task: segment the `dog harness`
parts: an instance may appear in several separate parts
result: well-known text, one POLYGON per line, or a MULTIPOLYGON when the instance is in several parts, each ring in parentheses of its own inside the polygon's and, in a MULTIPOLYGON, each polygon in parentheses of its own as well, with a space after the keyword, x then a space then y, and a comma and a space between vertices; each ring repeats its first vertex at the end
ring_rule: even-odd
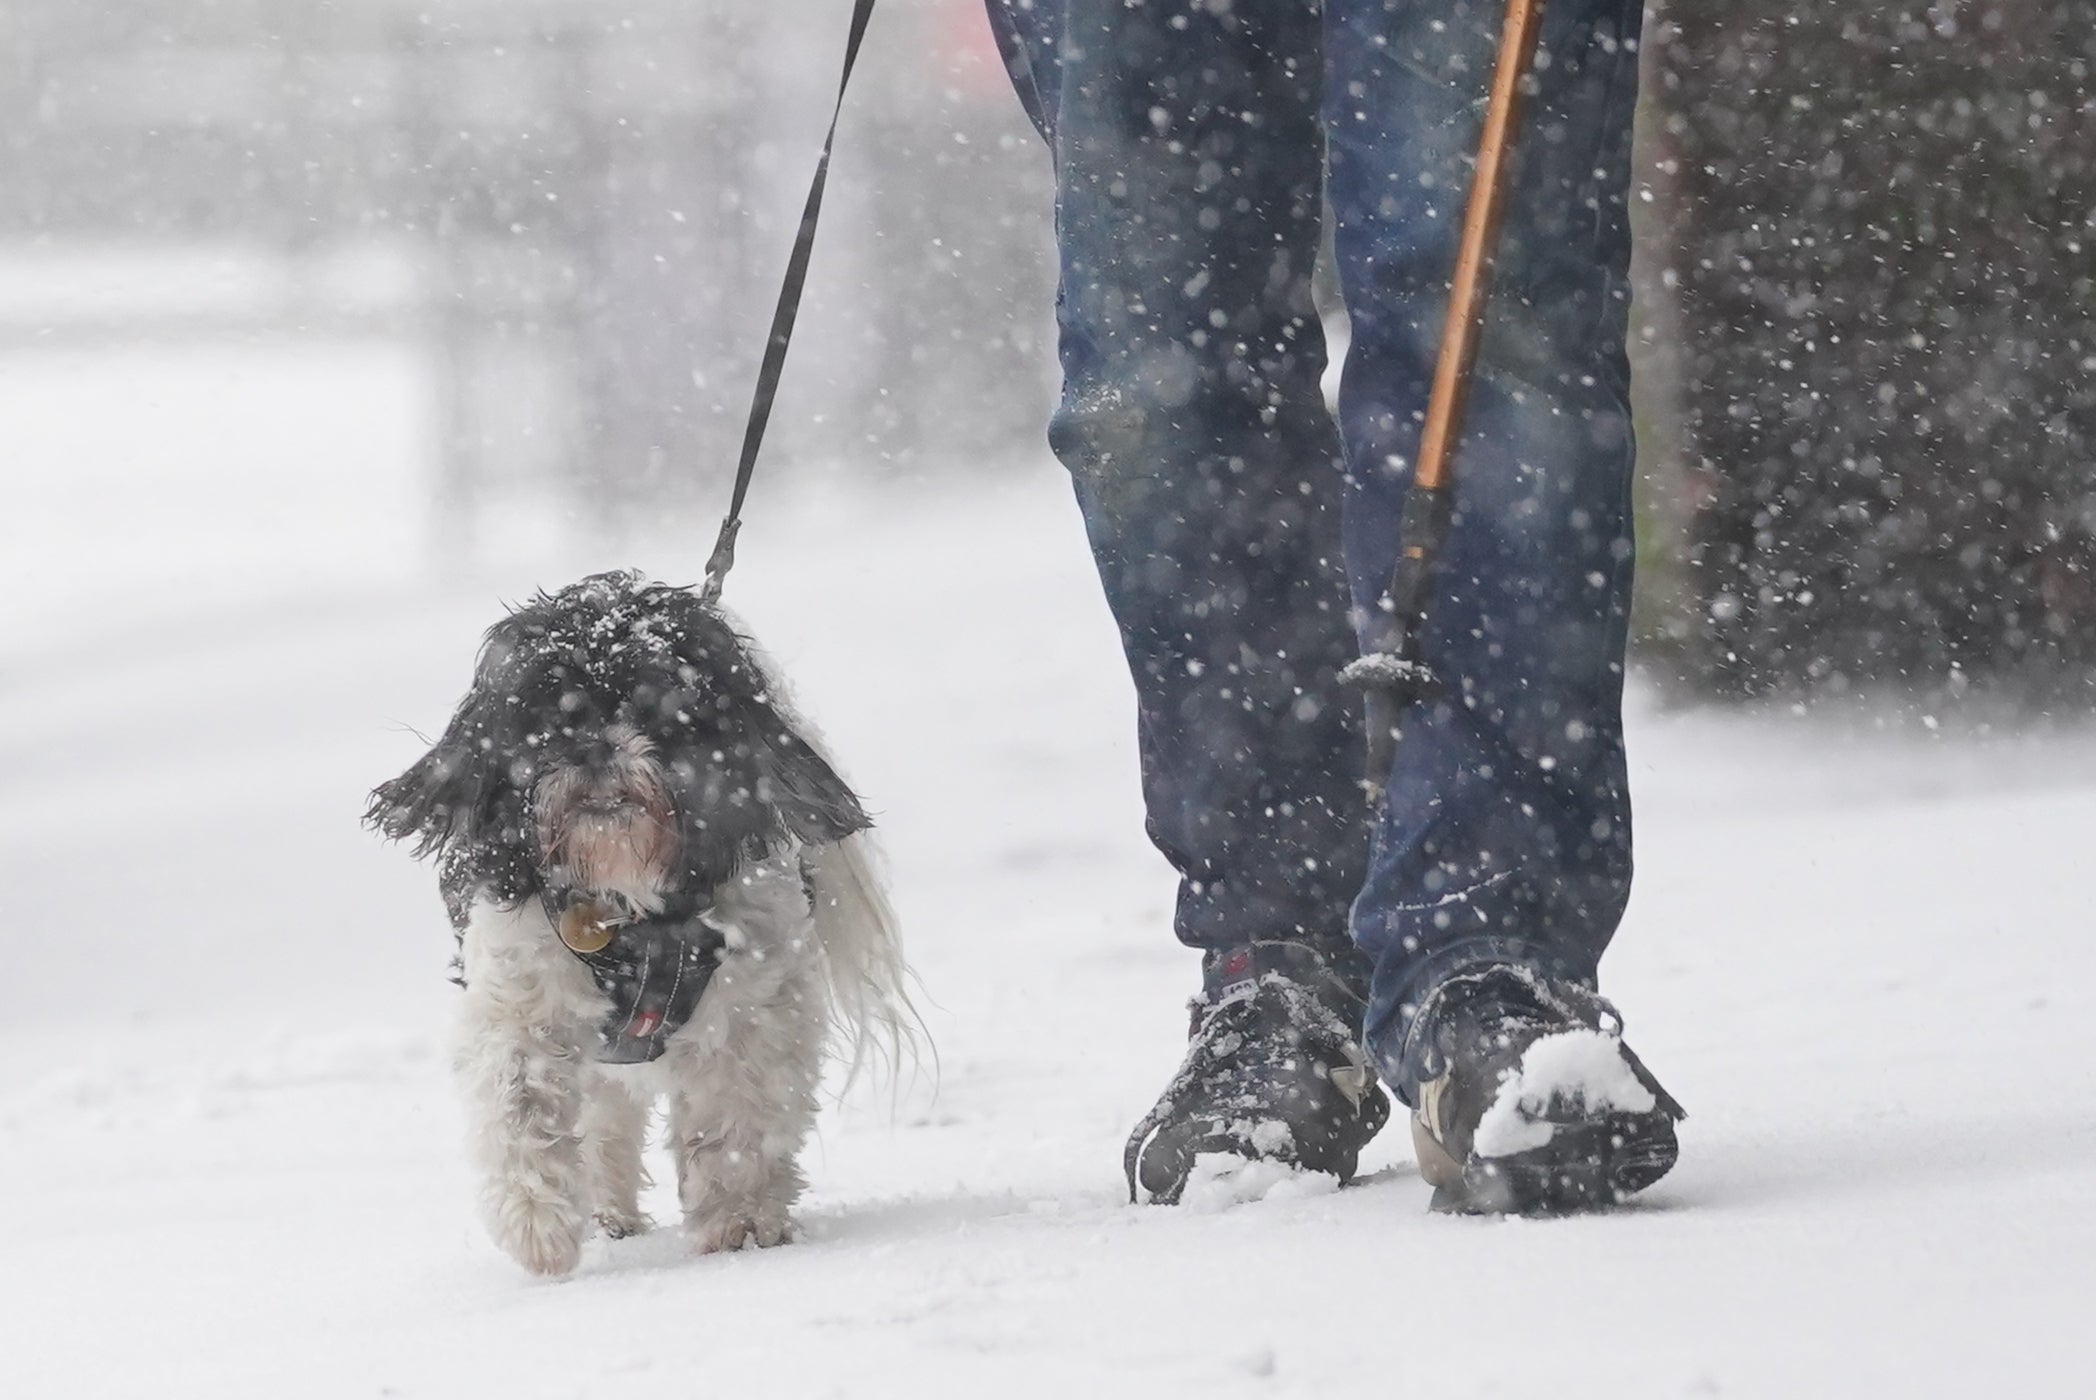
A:
POLYGON ((595 901, 571 899, 561 907, 549 893, 544 902, 565 946, 588 970, 597 986, 612 1002, 612 1011, 600 1025, 596 1059, 601 1063, 632 1064, 652 1062, 663 1054, 670 1036, 687 1023, 720 964, 726 937, 700 913, 685 918, 667 917, 622 921, 595 901))

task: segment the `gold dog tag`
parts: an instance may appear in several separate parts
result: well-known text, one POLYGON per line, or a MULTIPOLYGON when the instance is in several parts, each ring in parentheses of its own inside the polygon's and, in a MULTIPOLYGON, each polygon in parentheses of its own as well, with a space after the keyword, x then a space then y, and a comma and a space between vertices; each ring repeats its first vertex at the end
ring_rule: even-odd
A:
POLYGON ((601 951, 612 941, 613 931, 601 906, 589 901, 579 901, 568 906, 562 913, 558 931, 562 942, 573 952, 586 955, 601 951))

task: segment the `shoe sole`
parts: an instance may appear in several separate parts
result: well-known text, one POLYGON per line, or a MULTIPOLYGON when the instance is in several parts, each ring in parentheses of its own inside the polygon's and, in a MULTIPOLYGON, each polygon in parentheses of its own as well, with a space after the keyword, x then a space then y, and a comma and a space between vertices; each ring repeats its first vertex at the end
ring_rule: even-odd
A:
POLYGON ((1678 1142, 1672 1117, 1664 1113, 1617 1113, 1555 1125, 1550 1142, 1523 1153, 1491 1158, 1474 1156, 1459 1165, 1415 1118, 1413 1127, 1422 1175, 1436 1187, 1431 1208, 1440 1213, 1472 1215, 1560 1215, 1614 1208, 1663 1178, 1678 1159, 1678 1142))

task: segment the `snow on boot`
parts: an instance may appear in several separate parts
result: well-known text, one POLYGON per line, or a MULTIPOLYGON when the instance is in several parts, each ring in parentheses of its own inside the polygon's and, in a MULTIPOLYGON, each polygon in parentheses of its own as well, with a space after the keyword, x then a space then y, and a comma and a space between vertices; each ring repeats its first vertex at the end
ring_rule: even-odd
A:
POLYGON ((1421 1174, 1435 1188, 1434 1209, 1452 1213, 1557 1214, 1612 1206, 1659 1180, 1674 1165, 1678 1152, 1675 1123, 1687 1115, 1621 1039, 1621 1021, 1609 1003, 1582 987, 1550 980, 1520 966, 1503 965, 1456 976, 1434 990, 1416 1017, 1408 1063, 1420 1065, 1412 1130, 1421 1174))
POLYGON ((1192 1002, 1188 1051, 1176 1076, 1128 1141, 1124 1159, 1132 1200, 1176 1204, 1201 1158, 1213 1155, 1272 1162, 1351 1180, 1360 1151, 1389 1118, 1389 1101, 1370 1069, 1358 1035, 1364 1000, 1317 954, 1296 944, 1260 944, 1211 954, 1210 986, 1192 1002))

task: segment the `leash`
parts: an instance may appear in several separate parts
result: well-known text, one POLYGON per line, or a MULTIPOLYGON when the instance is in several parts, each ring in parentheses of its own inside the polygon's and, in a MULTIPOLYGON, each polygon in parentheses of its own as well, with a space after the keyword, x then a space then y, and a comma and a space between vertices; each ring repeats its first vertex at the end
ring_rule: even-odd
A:
POLYGON ((727 572, 732 568, 745 500, 780 383, 810 265, 815 236, 845 96, 873 12, 875 0, 854 0, 847 45, 833 112, 803 210, 762 359, 748 420, 730 504, 708 562, 700 596, 708 605, 718 601, 727 572))
MULTIPOLYGON (((568 950, 584 965, 613 1008, 601 1027, 597 1060, 607 1063, 648 1063, 660 1057, 673 1033, 687 1023, 720 964, 726 938, 701 915, 688 919, 655 918, 621 922, 589 903, 565 903, 544 891, 545 908, 568 950)), ((758 373, 729 506, 708 560, 700 597, 708 605, 716 604, 734 560, 742 513, 780 383, 812 259, 813 248, 843 106, 876 0, 854 0, 843 64, 832 113, 795 236, 758 373)))
POLYGON ((1455 270, 1418 461, 1401 519, 1397 563, 1369 623, 1370 638, 1362 656, 1341 671, 1339 680, 1365 689, 1368 756, 1366 787, 1372 808, 1379 806, 1399 737, 1399 722, 1405 707, 1436 692, 1437 678, 1417 657, 1421 625, 1431 598, 1431 583, 1453 514, 1453 465, 1482 333, 1494 256, 1504 215, 1512 164, 1510 153, 1523 111, 1522 81, 1534 64, 1545 0, 1509 0, 1455 270))

